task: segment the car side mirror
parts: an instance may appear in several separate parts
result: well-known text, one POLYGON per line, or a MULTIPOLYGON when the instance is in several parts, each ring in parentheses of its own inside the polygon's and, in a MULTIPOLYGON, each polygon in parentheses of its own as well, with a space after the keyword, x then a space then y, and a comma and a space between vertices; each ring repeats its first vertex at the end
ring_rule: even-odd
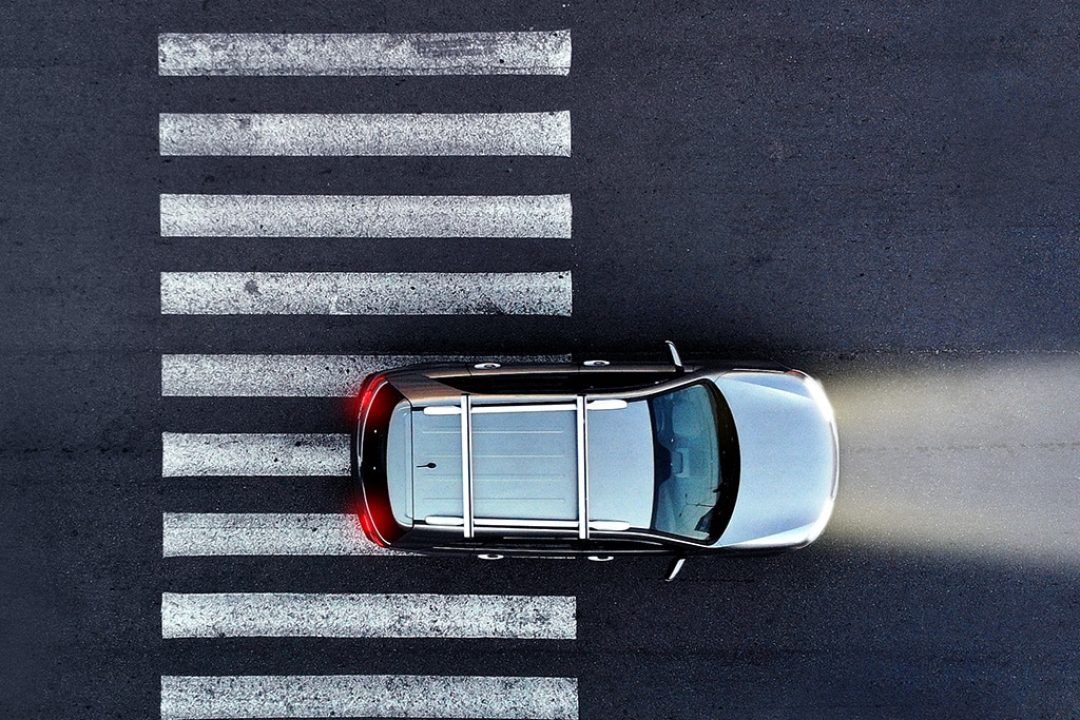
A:
POLYGON ((671 582, 680 572, 684 565, 686 560, 686 556, 680 556, 674 559, 673 559, 664 578, 665 582, 671 582))
POLYGON ((681 372, 685 369, 679 353, 673 341, 667 339, 665 342, 670 354, 672 362, 677 369, 681 372))

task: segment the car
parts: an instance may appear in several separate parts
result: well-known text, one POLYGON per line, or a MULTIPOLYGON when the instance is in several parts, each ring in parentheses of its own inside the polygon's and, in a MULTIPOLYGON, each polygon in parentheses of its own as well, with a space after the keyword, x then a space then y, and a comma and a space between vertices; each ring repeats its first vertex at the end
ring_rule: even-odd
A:
POLYGON ((685 364, 671 341, 663 362, 616 362, 598 359, 575 363, 503 364, 499 362, 424 364, 380 372, 365 379, 360 390, 353 446, 353 469, 360 489, 359 522, 367 539, 379 546, 425 554, 468 554, 491 560, 507 557, 584 557, 602 562, 623 555, 667 555, 672 559, 667 578, 673 578, 689 555, 775 552, 807 546, 819 536, 830 518, 838 487, 838 436, 832 408, 820 383, 805 373, 773 365, 738 363, 685 364))

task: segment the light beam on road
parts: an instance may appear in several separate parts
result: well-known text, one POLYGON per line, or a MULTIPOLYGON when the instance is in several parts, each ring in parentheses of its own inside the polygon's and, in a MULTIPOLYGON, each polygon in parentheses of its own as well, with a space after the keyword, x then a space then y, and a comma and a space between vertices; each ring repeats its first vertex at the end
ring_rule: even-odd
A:
POLYGON ((1080 355, 1067 352, 1023 355, 957 356, 913 356, 901 366, 884 362, 856 362, 825 376, 825 385, 838 415, 841 446, 841 485, 836 510, 825 536, 948 555, 1080 564, 1080 355))

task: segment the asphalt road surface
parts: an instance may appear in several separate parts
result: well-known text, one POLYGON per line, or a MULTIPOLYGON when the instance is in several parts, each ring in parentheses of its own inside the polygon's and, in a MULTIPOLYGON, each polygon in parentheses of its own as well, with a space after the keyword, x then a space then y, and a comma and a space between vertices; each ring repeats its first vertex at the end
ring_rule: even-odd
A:
POLYGON ((0 383, 0 670, 0 717, 13 718, 391 717, 610 718, 1074 718, 1080 716, 1080 87, 1077 61, 1080 9, 1067 3, 656 3, 489 0, 162 2, 5 4, 0 10, 0 383), (840 498, 830 527, 810 549, 769 559, 691 560, 676 583, 659 583, 663 562, 451 561, 374 554, 348 523, 347 395, 366 370, 405 356, 658 355, 669 337, 687 354, 770 357, 818 374, 836 404, 842 449, 840 498), (200 34, 286 33, 272 43, 200 34))

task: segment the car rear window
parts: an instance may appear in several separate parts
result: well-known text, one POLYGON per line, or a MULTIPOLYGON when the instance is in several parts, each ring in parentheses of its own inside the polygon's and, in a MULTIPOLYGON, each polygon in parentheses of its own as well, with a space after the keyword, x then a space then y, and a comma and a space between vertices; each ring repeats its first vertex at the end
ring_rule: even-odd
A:
POLYGON ((412 412, 411 405, 403 399, 395 408, 392 414, 387 435, 387 453, 386 468, 388 493, 391 511, 396 521, 407 528, 413 524, 412 511, 413 507, 412 454, 412 412))
POLYGON ((412 430, 413 438, 412 476, 413 480, 413 516, 421 520, 431 516, 461 517, 463 513, 463 489, 461 453, 461 419, 455 415, 430 415, 416 409, 413 414, 412 430))

